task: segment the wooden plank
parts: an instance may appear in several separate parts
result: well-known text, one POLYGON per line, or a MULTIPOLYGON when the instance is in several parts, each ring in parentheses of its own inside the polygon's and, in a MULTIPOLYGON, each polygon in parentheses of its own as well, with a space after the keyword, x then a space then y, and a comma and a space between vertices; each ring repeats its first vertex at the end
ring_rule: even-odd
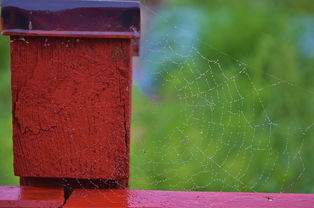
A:
POLYGON ((64 200, 64 196, 63 189, 41 188, 28 187, 6 186, 0 186, 0 208, 18 207, 25 208, 23 207, 44 208, 57 208, 62 207, 64 200))
POLYGON ((314 194, 277 194, 255 193, 226 193, 220 192, 216 193, 210 192, 182 192, 160 191, 148 191, 126 190, 75 190, 72 194, 65 206, 65 208, 80 208, 87 207, 110 208, 211 208, 263 208, 267 207, 272 208, 276 207, 281 208, 314 208, 314 194))
POLYGON ((126 181, 129 176, 129 144, 131 73, 132 48, 130 39, 105 39, 41 37, 13 37, 11 39, 11 63, 12 79, 14 162, 15 175, 25 177, 91 179, 121 180, 126 181))

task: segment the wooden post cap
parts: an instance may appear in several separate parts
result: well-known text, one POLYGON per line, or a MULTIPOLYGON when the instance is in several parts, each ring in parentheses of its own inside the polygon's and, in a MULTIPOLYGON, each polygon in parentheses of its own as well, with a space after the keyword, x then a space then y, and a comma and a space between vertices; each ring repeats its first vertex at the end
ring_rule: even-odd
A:
POLYGON ((140 9, 139 2, 133 1, 106 1, 84 0, 44 0, 3 0, 1 16, 2 18, 2 35, 9 35, 36 36, 88 37, 109 38, 140 38, 140 9))
POLYGON ((140 3, 136 1, 106 1, 84 0, 44 0, 3 0, 1 13, 2 31, 2 35, 19 36, 47 36, 70 37, 114 38, 132 39, 133 51, 135 56, 139 56, 140 40, 139 42, 141 28, 140 25, 140 3))

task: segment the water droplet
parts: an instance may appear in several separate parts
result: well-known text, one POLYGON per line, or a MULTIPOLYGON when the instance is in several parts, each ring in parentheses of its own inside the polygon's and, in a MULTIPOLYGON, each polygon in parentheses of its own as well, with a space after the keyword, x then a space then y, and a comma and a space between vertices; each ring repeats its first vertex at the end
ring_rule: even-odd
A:
POLYGON ((32 22, 33 21, 29 21, 28 29, 31 30, 33 29, 32 22))
POLYGON ((267 197, 265 198, 269 201, 273 201, 273 198, 271 197, 267 197))
POLYGON ((21 36, 20 38, 19 36, 19 40, 24 42, 28 44, 30 42, 26 41, 26 39, 25 38, 21 36))
POLYGON ((138 32, 137 31, 136 27, 132 25, 132 27, 131 25, 129 29, 134 32, 138 32))

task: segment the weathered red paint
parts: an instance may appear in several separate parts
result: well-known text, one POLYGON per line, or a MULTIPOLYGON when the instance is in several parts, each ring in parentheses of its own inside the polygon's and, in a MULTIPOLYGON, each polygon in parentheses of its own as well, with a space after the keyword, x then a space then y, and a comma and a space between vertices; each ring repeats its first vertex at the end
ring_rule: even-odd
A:
POLYGON ((132 53, 131 39, 105 39, 41 37, 11 37, 11 58, 14 143, 14 166, 16 175, 26 177, 66 178, 89 179, 124 180, 129 178, 129 147, 130 105, 132 53))
POLYGON ((226 193, 220 192, 216 193, 210 192, 182 192, 160 191, 147 191, 125 190, 75 190, 64 207, 69 208, 97 207, 100 208, 263 208, 267 207, 272 208, 272 207, 281 208, 314 208, 314 195, 306 194, 281 194, 247 193, 226 193))
POLYGON ((0 186, 0 208, 19 207, 21 208, 26 207, 31 208, 29 207, 38 208, 58 208, 63 206, 64 200, 64 195, 62 189, 42 188, 27 187, 7 186, 0 186))

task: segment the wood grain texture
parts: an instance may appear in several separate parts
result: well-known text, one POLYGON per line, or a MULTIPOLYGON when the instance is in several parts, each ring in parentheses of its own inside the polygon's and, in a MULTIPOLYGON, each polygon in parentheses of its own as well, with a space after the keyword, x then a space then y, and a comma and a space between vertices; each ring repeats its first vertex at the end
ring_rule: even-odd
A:
POLYGON ((131 62, 132 53, 131 40, 127 39, 100 39, 78 38, 11 37, 11 56, 13 115, 14 166, 16 176, 29 177, 96 179, 120 180, 129 178, 129 138, 130 120, 131 62))
POLYGON ((28 187, 6 186, 0 186, 0 208, 14 208, 18 207, 22 208, 26 207, 31 208, 29 207, 36 208, 57 208, 62 207, 64 200, 63 194, 63 189, 40 188, 28 187))
POLYGON ((75 190, 64 207, 69 208, 97 207, 100 208, 266 208, 314 208, 314 194, 281 194, 247 193, 227 193, 219 192, 221 193, 201 192, 182 192, 160 191, 147 191, 125 190, 75 190))

